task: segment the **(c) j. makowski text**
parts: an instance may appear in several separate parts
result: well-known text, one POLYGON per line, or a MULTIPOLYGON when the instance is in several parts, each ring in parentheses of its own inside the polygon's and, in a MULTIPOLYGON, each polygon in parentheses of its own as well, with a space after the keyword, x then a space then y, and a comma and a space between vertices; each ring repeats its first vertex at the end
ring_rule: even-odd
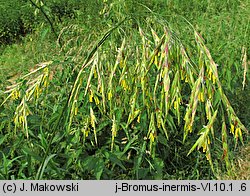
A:
POLYGON ((57 184, 39 183, 32 183, 28 184, 26 183, 22 183, 21 187, 18 189, 23 192, 24 191, 29 191, 34 192, 38 191, 39 192, 41 191, 48 192, 46 191, 51 192, 55 191, 58 192, 62 192, 66 191, 71 192, 77 192, 79 191, 79 187, 78 183, 62 184, 57 184))

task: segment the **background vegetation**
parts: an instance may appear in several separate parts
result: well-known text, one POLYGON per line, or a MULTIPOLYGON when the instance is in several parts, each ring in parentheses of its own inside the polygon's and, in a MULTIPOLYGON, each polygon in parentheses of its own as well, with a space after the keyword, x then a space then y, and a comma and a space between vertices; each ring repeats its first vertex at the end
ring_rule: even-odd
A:
MULTIPOLYGON (((249 1, 231 0, 213 1, 143 0, 87 1, 67 0, 27 1, 0 1, 0 40, 1 44, 0 101, 0 178, 5 179, 203 179, 240 178, 249 179, 249 175, 241 175, 236 169, 240 146, 238 140, 248 144, 250 88, 248 84, 249 46, 249 1)), ((249 158, 245 149, 243 167, 249 165, 249 158)))

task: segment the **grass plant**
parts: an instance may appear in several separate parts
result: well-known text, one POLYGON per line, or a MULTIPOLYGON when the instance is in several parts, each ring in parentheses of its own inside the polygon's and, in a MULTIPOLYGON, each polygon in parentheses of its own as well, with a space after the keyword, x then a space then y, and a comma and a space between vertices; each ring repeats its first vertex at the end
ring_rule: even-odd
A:
MULTIPOLYGON (((17 61, 23 65, 28 64, 25 75, 15 70, 15 74, 5 75, 12 67, 3 66, 0 100, 0 153, 0 179, 219 179, 223 170, 229 177, 234 175, 233 163, 234 151, 241 144, 249 140, 244 118, 240 118, 233 104, 228 97, 229 93, 225 81, 231 80, 232 76, 215 61, 206 40, 185 16, 177 17, 186 24, 187 32, 192 32, 190 37, 183 41, 184 34, 180 34, 166 18, 161 16, 148 4, 134 4, 148 14, 141 15, 131 14, 133 2, 115 1, 111 3, 104 2, 99 14, 102 17, 95 30, 89 29, 78 21, 74 24, 63 24, 57 40, 58 44, 54 41, 49 29, 42 26, 39 32, 26 38, 27 43, 17 49, 18 53, 42 51, 36 55, 36 59, 25 56, 17 61), (44 43, 44 47, 32 41, 34 37, 44 43)), ((237 68, 236 75, 241 75, 239 88, 248 90, 248 49, 245 45, 241 53, 242 68, 237 68)), ((14 45, 4 50, 2 57, 7 64, 14 52, 14 45)))

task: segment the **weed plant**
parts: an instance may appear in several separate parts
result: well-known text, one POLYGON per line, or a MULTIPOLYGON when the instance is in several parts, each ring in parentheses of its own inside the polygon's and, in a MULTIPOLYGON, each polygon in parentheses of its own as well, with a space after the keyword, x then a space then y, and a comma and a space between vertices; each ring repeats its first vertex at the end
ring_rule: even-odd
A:
MULTIPOLYGON (((143 5, 118 0, 111 3, 105 1, 99 15, 100 19, 95 19, 96 28, 87 28, 88 24, 82 25, 80 18, 75 24, 63 24, 57 39, 61 41, 61 46, 44 40, 50 36, 50 29, 42 28, 39 37, 50 46, 53 57, 38 55, 36 67, 20 77, 1 94, 0 116, 1 120, 0 131, 1 158, 0 179, 216 179, 221 170, 227 171, 228 175, 232 175, 233 148, 247 139, 247 129, 236 114, 224 90, 219 71, 226 72, 217 65, 205 43, 206 41, 187 20, 183 19, 192 33, 192 38, 184 42, 178 32, 170 25, 170 21, 154 12, 149 2, 145 1, 143 5), (133 13, 136 5, 142 8, 141 15, 133 13), (99 27, 103 31, 97 31, 99 27)), ((237 74, 245 71, 242 81, 247 81, 247 48, 242 53, 243 68, 238 70, 237 74)))

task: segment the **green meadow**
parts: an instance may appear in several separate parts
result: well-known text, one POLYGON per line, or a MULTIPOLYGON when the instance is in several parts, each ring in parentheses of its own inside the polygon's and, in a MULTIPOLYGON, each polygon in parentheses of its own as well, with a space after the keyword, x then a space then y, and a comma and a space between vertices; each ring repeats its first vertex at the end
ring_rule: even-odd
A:
POLYGON ((16 0, 8 1, 0 0, 0 179, 23 179, 104 180, 108 179, 131 180, 139 179, 162 180, 240 179, 250 180, 249 132, 250 126, 249 48, 250 44, 250 2, 246 0, 191 0, 187 1, 175 0, 46 0, 16 0))

